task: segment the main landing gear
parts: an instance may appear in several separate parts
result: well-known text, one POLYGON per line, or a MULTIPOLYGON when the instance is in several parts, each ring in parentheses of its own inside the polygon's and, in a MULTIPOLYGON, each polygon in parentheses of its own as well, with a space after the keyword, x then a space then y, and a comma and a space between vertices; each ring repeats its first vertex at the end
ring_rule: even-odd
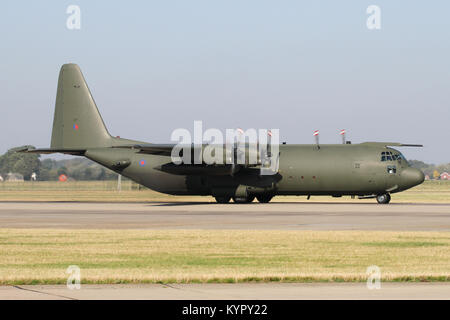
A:
POLYGON ((241 204, 244 203, 249 203, 253 202, 255 198, 255 196, 259 203, 268 203, 273 197, 273 195, 267 194, 261 194, 256 196, 254 195, 248 195, 245 197, 217 196, 215 198, 218 204, 219 203, 229 203, 232 198, 233 202, 241 204))
POLYGON ((261 203, 266 203, 270 202, 270 201, 273 197, 272 195, 268 194, 263 194, 256 196, 257 200, 261 203))
POLYGON ((390 202, 391 198, 390 194, 381 194, 377 196, 376 199, 379 204, 388 204, 390 202))
POLYGON ((230 201, 231 197, 232 196, 216 196, 215 198, 217 203, 222 203, 220 204, 228 203, 230 201))
POLYGON ((234 196, 232 197, 234 202, 237 203, 252 203, 255 198, 255 196, 253 195, 248 195, 245 197, 236 197, 234 196))

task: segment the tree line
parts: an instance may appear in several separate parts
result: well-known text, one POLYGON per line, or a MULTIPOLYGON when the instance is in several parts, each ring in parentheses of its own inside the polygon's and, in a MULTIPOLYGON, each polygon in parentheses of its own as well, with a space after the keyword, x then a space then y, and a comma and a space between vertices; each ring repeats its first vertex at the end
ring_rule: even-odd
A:
POLYGON ((450 163, 437 165, 432 164, 428 164, 422 161, 416 160, 408 160, 409 164, 413 167, 414 167, 423 171, 425 175, 427 175, 431 178, 437 178, 434 173, 436 172, 440 174, 444 172, 446 172, 450 173, 450 163))
POLYGON ((39 154, 27 153, 19 153, 15 152, 15 148, 9 150, 0 157, 0 175, 5 179, 8 173, 20 173, 24 178, 24 180, 30 180, 33 173, 37 174, 37 180, 44 181, 54 181, 58 180, 60 175, 65 174, 69 179, 80 180, 113 180, 118 178, 116 173, 93 162, 85 158, 77 158, 57 160, 48 158, 42 160, 39 154))

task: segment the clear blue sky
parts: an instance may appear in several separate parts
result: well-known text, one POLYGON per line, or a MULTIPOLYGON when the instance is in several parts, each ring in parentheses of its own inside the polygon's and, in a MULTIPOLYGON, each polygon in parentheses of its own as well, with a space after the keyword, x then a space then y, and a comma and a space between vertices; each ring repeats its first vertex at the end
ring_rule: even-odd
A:
POLYGON ((347 128, 349 139, 355 142, 370 141, 397 141, 407 143, 424 143, 425 149, 402 149, 407 157, 434 163, 450 162, 450 1, 316 1, 234 1, 193 0, 187 1, 17 1, 3 1, 0 5, 0 100, 1 112, 0 133, 0 153, 17 145, 31 144, 41 147, 49 146, 58 73, 61 65, 68 62, 79 64, 111 134, 151 142, 169 142, 172 130, 181 127, 192 129, 194 120, 203 120, 206 127, 227 128, 279 128, 283 140, 289 143, 314 143, 312 132, 320 128, 322 143, 340 143, 339 129, 347 128), (371 31, 366 28, 366 9, 371 3, 381 7, 381 30, 371 31), (66 9, 71 3, 81 7, 81 30, 67 30, 66 25, 66 9))

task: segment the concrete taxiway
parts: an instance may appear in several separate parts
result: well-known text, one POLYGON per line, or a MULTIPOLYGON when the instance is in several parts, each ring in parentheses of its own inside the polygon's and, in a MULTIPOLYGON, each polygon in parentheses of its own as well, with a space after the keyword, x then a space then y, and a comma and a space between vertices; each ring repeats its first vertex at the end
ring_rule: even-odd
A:
POLYGON ((68 289, 65 285, 29 286, 0 286, 0 300, 9 299, 33 299, 37 300, 52 299, 69 299, 73 300, 84 299, 165 299, 176 300, 181 299, 198 300, 202 299, 209 300, 239 300, 256 299, 287 300, 306 299, 311 300, 324 299, 328 300, 343 299, 443 299, 450 300, 450 284, 444 283, 381 283, 380 289, 369 289, 365 283, 318 283, 314 284, 304 283, 245 283, 241 284, 213 284, 127 285, 81 285, 80 289, 68 289))
POLYGON ((33 202, 15 203, 1 202, 0 207, 0 228, 41 228, 118 229, 265 229, 288 230, 388 230, 411 231, 450 231, 450 204, 399 204, 379 205, 375 203, 308 203, 230 204, 198 203, 72 203, 61 202, 45 203, 33 202))

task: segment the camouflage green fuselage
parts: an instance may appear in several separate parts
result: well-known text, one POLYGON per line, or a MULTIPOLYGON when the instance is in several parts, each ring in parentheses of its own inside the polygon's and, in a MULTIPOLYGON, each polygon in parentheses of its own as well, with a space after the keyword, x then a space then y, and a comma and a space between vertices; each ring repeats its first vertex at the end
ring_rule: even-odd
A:
POLYGON ((381 161, 381 153, 388 151, 401 156, 401 153, 391 148, 375 146, 368 144, 322 145, 318 149, 317 145, 283 145, 279 146, 280 154, 279 171, 277 175, 263 176, 259 175, 259 168, 243 168, 234 175, 226 174, 213 175, 203 174, 182 175, 164 172, 158 169, 163 165, 171 162, 171 158, 167 156, 144 154, 128 149, 109 148, 87 149, 85 156, 151 189, 164 193, 178 195, 218 195, 222 194, 233 195, 241 189, 245 187, 248 193, 270 193, 276 195, 369 195, 380 194, 388 192, 393 193, 408 189, 424 181, 418 170, 409 167, 407 161, 402 156, 395 160, 381 161), (113 164, 121 160, 126 160, 130 162, 129 166, 122 170, 114 169, 113 164))

